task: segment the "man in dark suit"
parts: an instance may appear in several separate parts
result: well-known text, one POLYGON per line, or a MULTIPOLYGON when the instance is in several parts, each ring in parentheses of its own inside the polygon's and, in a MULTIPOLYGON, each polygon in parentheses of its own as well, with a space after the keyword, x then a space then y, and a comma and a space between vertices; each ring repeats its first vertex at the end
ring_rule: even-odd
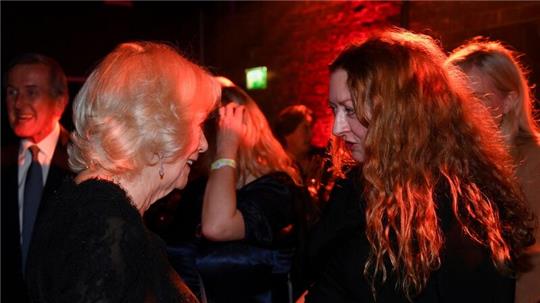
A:
POLYGON ((27 293, 24 281, 24 267, 35 221, 39 217, 39 213, 46 205, 47 198, 60 183, 64 176, 71 174, 67 162, 67 144, 69 140, 69 133, 60 125, 59 121, 68 102, 68 92, 66 76, 58 63, 51 58, 38 54, 26 54, 17 58, 10 64, 7 74, 5 99, 9 123, 19 142, 2 148, 1 205, 1 287, 1 302, 28 302, 27 293))

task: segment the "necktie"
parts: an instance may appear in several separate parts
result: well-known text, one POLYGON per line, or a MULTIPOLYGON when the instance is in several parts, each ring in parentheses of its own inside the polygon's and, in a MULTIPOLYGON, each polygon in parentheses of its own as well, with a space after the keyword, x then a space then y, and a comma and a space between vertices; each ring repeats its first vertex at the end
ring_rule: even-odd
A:
POLYGON ((34 145, 29 148, 32 155, 32 160, 26 176, 23 200, 23 217, 22 240, 22 257, 23 273, 24 273, 28 251, 32 235, 33 229, 42 195, 43 185, 42 169, 38 159, 39 148, 35 145, 34 145))

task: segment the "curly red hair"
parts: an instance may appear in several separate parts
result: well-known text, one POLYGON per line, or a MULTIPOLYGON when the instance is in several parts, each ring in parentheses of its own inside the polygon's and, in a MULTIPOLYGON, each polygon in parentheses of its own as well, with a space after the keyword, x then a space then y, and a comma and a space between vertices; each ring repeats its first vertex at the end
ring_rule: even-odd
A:
POLYGON ((444 66, 446 57, 434 40, 429 37, 396 29, 375 33, 362 42, 348 46, 329 67, 332 72, 341 69, 347 72, 349 86, 358 119, 368 121, 369 125, 365 143, 366 158, 361 169, 365 180, 366 220, 366 234, 372 248, 364 269, 365 276, 371 281, 374 293, 376 282, 385 282, 390 271, 397 275, 398 285, 409 299, 420 292, 426 284, 431 272, 439 267, 441 262, 440 252, 445 240, 437 216, 436 189, 447 183, 452 203, 451 208, 464 233, 475 241, 489 249, 494 263, 501 272, 509 272, 516 257, 531 240, 530 216, 514 178, 511 158, 504 147, 503 141, 487 111, 472 95, 458 69, 444 66))

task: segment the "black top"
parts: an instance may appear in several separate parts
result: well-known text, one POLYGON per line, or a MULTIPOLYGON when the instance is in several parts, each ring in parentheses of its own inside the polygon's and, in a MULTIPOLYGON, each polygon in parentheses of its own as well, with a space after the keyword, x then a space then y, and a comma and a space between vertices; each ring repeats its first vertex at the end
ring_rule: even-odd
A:
MULTIPOLYGON (((245 226, 245 239, 238 241, 213 242, 200 237, 200 223, 202 204, 207 179, 203 178, 190 182, 182 192, 180 201, 176 203, 175 215, 170 224, 160 229, 157 224, 153 224, 156 231, 163 236, 169 246, 169 257, 173 265, 193 290, 201 297, 201 280, 203 283, 208 302, 285 302, 288 294, 287 275, 290 269, 294 250, 305 228, 304 209, 309 200, 305 191, 294 183, 290 176, 283 172, 275 172, 257 178, 236 191, 237 208, 242 214, 245 226)), ((156 203, 154 208, 162 206, 161 210, 155 209, 144 216, 149 222, 159 222, 167 212, 166 205, 156 203)))
MULTIPOLYGON (((365 234, 365 207, 357 170, 346 179, 337 182, 330 199, 328 207, 310 237, 308 248, 308 261, 317 278, 310 290, 305 302, 375 302, 368 283, 363 274, 364 265, 370 249, 370 245, 365 234)), ((445 241, 444 246, 441 251, 441 267, 433 272, 421 294, 413 298, 413 302, 513 302, 514 280, 500 275, 494 267, 487 249, 480 246, 463 234, 450 208, 451 200, 446 189, 435 197, 438 208, 438 214, 445 241)), ((395 275, 390 274, 386 284, 377 286, 376 302, 409 302, 401 291, 395 287, 396 283, 395 275)))
POLYGON ((286 228, 295 224, 295 204, 304 202, 300 200, 299 189, 287 174, 279 172, 263 176, 247 184, 237 191, 237 207, 243 216, 245 227, 245 238, 241 241, 214 242, 206 241, 201 241, 196 258, 196 264, 205 286, 209 302, 282 302, 287 292, 286 276, 289 271, 292 260, 292 255, 296 242, 296 238, 292 228, 286 228), (284 274, 281 279, 278 274, 284 274))
POLYGON ((37 223, 36 232, 30 249, 26 274, 32 302, 196 302, 195 298, 168 264, 162 244, 159 239, 145 228, 138 212, 122 189, 115 184, 107 181, 92 179, 77 185, 71 180, 66 180, 48 203, 37 223))
POLYGON ((243 216, 245 227, 245 241, 256 245, 276 247, 284 244, 287 240, 292 233, 283 233, 283 228, 294 223, 294 207, 296 203, 300 203, 299 198, 299 190, 295 185, 292 179, 286 173, 273 173, 261 177, 247 184, 237 191, 237 207, 243 216))

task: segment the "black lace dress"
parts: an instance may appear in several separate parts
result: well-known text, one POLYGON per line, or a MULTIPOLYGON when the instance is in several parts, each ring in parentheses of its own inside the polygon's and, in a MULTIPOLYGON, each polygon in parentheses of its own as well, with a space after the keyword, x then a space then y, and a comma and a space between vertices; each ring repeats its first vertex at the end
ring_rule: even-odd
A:
POLYGON ((115 184, 107 181, 92 179, 77 185, 72 180, 66 180, 51 200, 37 224, 29 254, 26 276, 30 294, 33 302, 196 302, 197 300, 168 263, 161 240, 145 228, 138 212, 122 189, 115 184))

